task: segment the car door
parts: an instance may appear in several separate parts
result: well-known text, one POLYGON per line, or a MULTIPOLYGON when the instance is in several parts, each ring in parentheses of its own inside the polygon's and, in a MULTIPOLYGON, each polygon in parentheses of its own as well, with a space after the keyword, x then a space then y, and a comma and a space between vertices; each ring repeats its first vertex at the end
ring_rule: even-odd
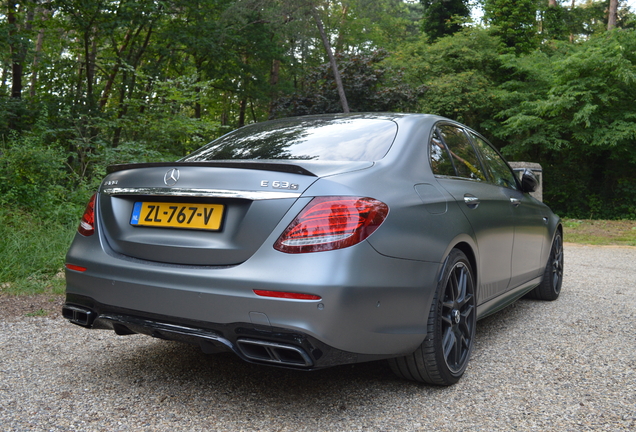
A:
POLYGON ((510 282, 515 228, 513 206, 510 200, 511 191, 493 184, 485 170, 469 138, 464 129, 454 124, 441 123, 437 125, 430 143, 431 166, 439 184, 452 195, 457 204, 471 224, 478 247, 478 273, 480 284, 479 304, 506 291, 510 282))
POLYGON ((497 152, 481 137, 469 131, 471 137, 480 155, 489 176, 497 187, 502 188, 511 201, 515 227, 514 241, 513 245, 510 282, 508 288, 512 289, 540 275, 545 263, 541 261, 541 254, 548 231, 547 221, 548 217, 547 206, 533 198, 527 193, 522 192, 510 167, 497 152))

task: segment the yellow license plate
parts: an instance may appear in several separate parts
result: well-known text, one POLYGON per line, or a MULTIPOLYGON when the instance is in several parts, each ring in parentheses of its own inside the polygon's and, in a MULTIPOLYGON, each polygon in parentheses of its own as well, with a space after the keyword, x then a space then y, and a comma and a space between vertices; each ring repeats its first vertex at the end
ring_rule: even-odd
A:
POLYGON ((214 230, 220 230, 224 211, 224 206, 220 204, 182 203, 150 202, 136 202, 134 205, 130 223, 133 225, 195 229, 214 230))

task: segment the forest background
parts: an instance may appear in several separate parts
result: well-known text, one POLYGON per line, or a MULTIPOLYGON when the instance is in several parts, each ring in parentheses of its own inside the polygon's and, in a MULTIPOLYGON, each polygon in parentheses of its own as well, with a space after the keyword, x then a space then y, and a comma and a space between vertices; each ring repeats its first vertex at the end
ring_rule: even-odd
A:
POLYGON ((97 188, 108 165, 116 163, 175 160, 219 136, 245 124, 280 117, 320 113, 374 111, 435 113, 463 122, 484 134, 511 161, 539 162, 543 167, 544 201, 563 217, 598 219, 636 219, 636 16, 624 0, 487 0, 281 0, 0 0, 0 257, 0 290, 15 285, 39 286, 57 271, 87 200, 97 188))

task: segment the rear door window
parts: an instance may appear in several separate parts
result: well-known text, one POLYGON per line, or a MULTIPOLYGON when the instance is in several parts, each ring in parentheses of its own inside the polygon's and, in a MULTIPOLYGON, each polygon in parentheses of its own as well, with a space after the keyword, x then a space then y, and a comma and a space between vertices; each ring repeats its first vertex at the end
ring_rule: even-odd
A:
POLYGON ((518 185, 514 175, 508 165, 498 153, 487 142, 477 135, 471 132, 470 134, 478 150, 481 154, 486 169, 493 183, 497 185, 513 189, 518 190, 518 185))
MULTIPOLYGON (((454 175, 459 177, 477 181, 486 181, 486 176, 483 171, 481 163, 468 137, 461 127, 444 124, 437 127, 438 136, 434 134, 433 139, 436 136, 441 137, 447 151, 450 156, 450 160, 454 168, 454 175)), ((434 164, 439 164, 439 162, 433 160, 436 155, 433 151, 433 141, 431 144, 431 163, 435 173, 435 168, 434 164)), ((448 174, 443 174, 440 170, 439 175, 450 175, 448 174)), ((451 171, 447 168, 444 168, 446 172, 451 171)))
POLYGON ((448 149, 442 140, 437 130, 434 130, 430 143, 430 153, 431 165, 434 175, 451 176, 455 176, 457 175, 448 149))

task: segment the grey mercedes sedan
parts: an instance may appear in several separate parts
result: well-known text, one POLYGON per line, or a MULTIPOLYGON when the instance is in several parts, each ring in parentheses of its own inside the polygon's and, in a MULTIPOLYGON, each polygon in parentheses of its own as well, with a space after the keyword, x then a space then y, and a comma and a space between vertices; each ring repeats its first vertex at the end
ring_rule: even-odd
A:
POLYGON ((139 334, 196 344, 206 353, 232 351, 245 361, 306 370, 386 358, 398 376, 437 385, 450 385, 461 379, 474 345, 476 321, 503 308, 525 295, 551 301, 559 296, 563 274, 562 224, 548 207, 531 196, 538 182, 529 170, 517 177, 499 153, 478 133, 457 122, 428 114, 367 114, 306 116, 252 124, 227 134, 176 162, 113 165, 88 205, 66 259, 66 300, 62 315, 74 324, 94 329, 111 329, 120 335, 139 334))

